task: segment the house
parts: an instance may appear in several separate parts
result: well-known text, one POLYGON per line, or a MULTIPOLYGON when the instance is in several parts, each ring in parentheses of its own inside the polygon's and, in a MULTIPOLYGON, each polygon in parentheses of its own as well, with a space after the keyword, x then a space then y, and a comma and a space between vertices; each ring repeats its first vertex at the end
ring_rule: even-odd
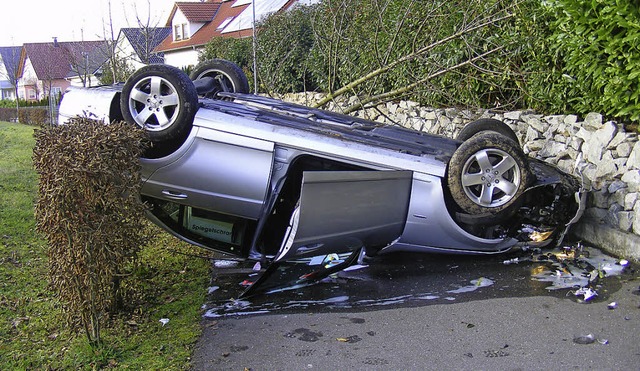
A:
POLYGON ((101 68, 108 59, 108 41, 59 42, 55 38, 53 43, 27 43, 22 46, 19 69, 18 94, 20 99, 31 100, 37 100, 42 99, 50 94, 61 94, 70 86, 90 86, 99 84, 98 78, 101 73, 101 68))
MULTIPOLYGON (((166 26, 171 28, 171 34, 156 48, 156 52, 163 52, 165 57, 165 63, 178 67, 183 67, 198 64, 198 54, 213 37, 230 37, 239 38, 253 36, 253 8, 251 0, 207 0, 202 2, 175 2, 167 21, 166 26)), ((271 13, 285 10, 298 3, 308 4, 316 2, 311 0, 260 0, 255 3, 255 17, 257 21, 271 13)))
POLYGON ((146 28, 121 28, 117 39, 115 52, 117 57, 121 60, 126 61, 127 65, 130 70, 136 70, 145 65, 152 64, 160 64, 164 63, 164 53, 153 51, 171 32, 171 27, 150 27, 146 28))
POLYGON ((18 78, 18 68, 20 60, 21 48, 22 47, 16 46, 10 47, 0 47, 0 100, 8 99, 9 100, 16 100, 16 86, 18 78))

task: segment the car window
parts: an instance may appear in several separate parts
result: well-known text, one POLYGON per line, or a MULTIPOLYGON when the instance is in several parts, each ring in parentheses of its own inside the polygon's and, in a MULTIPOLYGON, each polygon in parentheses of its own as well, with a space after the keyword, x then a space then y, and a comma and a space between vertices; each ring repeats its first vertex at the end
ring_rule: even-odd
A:
POLYGON ((145 197, 145 201, 151 205, 151 213, 163 223, 165 227, 175 234, 195 242, 199 245, 225 253, 230 253, 236 255, 246 255, 242 253, 247 251, 255 229, 255 222, 247 219, 193 207, 155 198, 145 197))

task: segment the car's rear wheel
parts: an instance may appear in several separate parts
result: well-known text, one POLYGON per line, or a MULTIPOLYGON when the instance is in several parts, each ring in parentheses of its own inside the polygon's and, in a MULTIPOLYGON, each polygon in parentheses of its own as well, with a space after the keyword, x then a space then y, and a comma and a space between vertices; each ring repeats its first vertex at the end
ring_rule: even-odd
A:
POLYGON ((194 117, 198 107, 198 97, 192 82, 184 72, 177 68, 166 65, 150 65, 141 68, 128 79, 123 88, 121 96, 121 111, 124 119, 145 129, 153 146, 151 152, 156 156, 162 155, 179 146, 191 129, 194 117))
POLYGON ((447 175, 449 190, 456 204, 465 212, 471 214, 497 214, 513 205, 531 182, 531 175, 526 157, 516 142, 500 134, 491 132, 481 132, 464 142, 454 153, 450 161, 447 175))
POLYGON ((508 125, 501 121, 494 119, 484 118, 472 122, 463 127, 457 136, 456 139, 464 142, 480 132, 493 132, 501 134, 509 138, 518 144, 519 142, 517 135, 508 125))
POLYGON ((213 59, 202 62, 196 66, 190 76, 193 81, 207 77, 211 77, 214 81, 213 88, 203 96, 207 98, 215 98, 217 94, 221 92, 244 93, 249 93, 249 86, 247 78, 242 69, 237 65, 229 61, 220 59, 213 59))

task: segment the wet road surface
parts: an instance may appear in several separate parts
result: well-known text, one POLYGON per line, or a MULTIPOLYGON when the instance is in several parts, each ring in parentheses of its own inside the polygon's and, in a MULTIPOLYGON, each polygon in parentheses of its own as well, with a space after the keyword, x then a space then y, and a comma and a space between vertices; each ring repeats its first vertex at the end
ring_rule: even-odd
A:
MULTIPOLYGON (((636 266, 606 255, 593 248, 574 248, 484 257, 402 254, 378 257, 327 278, 312 286, 296 288, 296 279, 312 268, 308 262, 285 264, 262 291, 272 291, 241 300, 236 300, 246 285, 256 280, 259 274, 252 263, 216 261, 208 302, 203 307, 205 331, 194 355, 195 369, 334 369, 350 367, 356 369, 443 369, 459 368, 534 369, 566 367, 620 369, 637 369, 640 360, 638 274, 636 266)), ((327 257, 323 264, 332 264, 327 257)))

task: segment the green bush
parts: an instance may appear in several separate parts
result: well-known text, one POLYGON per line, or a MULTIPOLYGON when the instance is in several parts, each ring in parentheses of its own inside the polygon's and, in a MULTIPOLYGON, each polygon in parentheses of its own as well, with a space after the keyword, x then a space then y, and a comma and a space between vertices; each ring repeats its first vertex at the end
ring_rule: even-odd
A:
POLYGON ((261 88, 269 92, 285 93, 289 92, 312 91, 317 88, 317 84, 311 75, 309 53, 314 43, 314 39, 311 21, 315 10, 314 6, 298 6, 289 11, 282 13, 276 13, 265 19, 258 27, 257 44, 258 75, 261 88))
POLYGON ((566 100, 566 109, 583 114, 594 110, 619 119, 636 121, 640 120, 640 50, 637 45, 640 38, 640 10, 637 2, 624 0, 554 0, 549 2, 554 19, 550 24, 552 35, 550 39, 553 56, 559 62, 562 73, 559 77, 556 73, 554 90, 560 92, 566 100))

